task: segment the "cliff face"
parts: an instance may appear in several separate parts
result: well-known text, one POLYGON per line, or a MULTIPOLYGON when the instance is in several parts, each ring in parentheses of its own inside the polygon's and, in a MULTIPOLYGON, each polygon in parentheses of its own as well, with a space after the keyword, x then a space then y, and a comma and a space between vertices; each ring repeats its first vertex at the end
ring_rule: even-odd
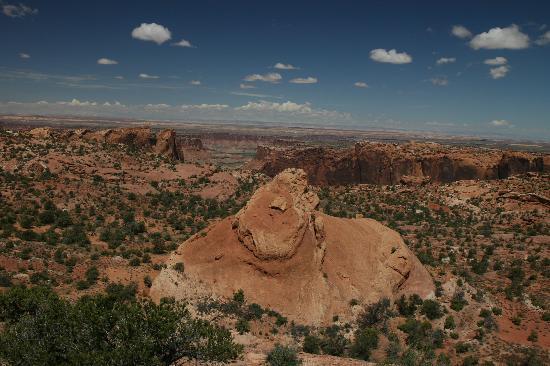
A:
MULTIPOLYGON (((36 128, 29 131, 30 135, 36 138, 45 138, 55 136, 66 139, 95 141, 110 144, 123 144, 155 152, 157 154, 165 156, 175 160, 184 160, 184 155, 183 151, 186 145, 180 141, 186 141, 184 137, 178 137, 174 129, 167 129, 163 130, 158 133, 153 132, 149 127, 123 128, 96 130, 81 129, 57 131, 51 128, 36 128)), ((202 144, 200 139, 192 139, 195 146, 202 149, 202 144)))
POLYGON ((256 157, 250 167, 272 176, 287 168, 293 167, 305 169, 310 183, 320 185, 337 185, 366 183, 383 185, 390 184, 431 181, 444 183, 459 180, 479 179, 483 180, 502 179, 517 174, 548 171, 548 157, 533 154, 469 148, 445 147, 434 144, 405 144, 401 145, 378 143, 362 142, 349 149, 337 149, 316 147, 312 148, 292 149, 273 148, 262 146, 258 147, 256 157))

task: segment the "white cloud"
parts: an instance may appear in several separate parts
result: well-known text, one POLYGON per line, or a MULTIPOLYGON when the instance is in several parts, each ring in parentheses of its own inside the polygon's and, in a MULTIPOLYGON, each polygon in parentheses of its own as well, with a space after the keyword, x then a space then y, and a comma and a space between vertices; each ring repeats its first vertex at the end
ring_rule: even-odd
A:
POLYGON ((170 108, 170 105, 163 103, 159 103, 161 104, 148 104, 144 106, 144 109, 149 110, 161 110, 170 108))
POLYGON ((275 69, 286 70, 296 70, 300 68, 294 66, 290 64, 286 64, 278 62, 273 66, 275 69))
POLYGON ((114 65, 118 64, 118 61, 106 58, 101 58, 97 60, 97 63, 101 65, 114 65))
POLYGON ((21 59, 29 59, 31 56, 29 54, 25 53, 20 53, 19 56, 21 59))
POLYGON ((505 28, 496 27, 475 36, 470 42, 470 47, 477 50, 480 49, 523 49, 529 47, 529 36, 521 32, 518 26, 514 24, 505 28))
POLYGON ((97 102, 83 101, 81 101, 77 99, 72 99, 70 102, 60 101, 56 103, 62 105, 75 106, 82 107, 97 106, 97 102))
POLYGON ((171 39, 171 32, 165 27, 161 25, 154 23, 142 23, 140 26, 135 28, 131 33, 132 37, 140 40, 147 41, 151 41, 156 43, 160 45, 161 44, 171 39))
POLYGON ((310 103, 300 104, 289 101, 280 103, 276 102, 262 101, 257 102, 249 102, 245 105, 235 108, 236 110, 245 111, 273 111, 280 112, 303 113, 310 113, 312 110, 310 103))
POLYGON ((436 61, 436 64, 439 65, 445 64, 452 63, 456 62, 456 58, 452 57, 451 58, 443 57, 436 61))
POLYGON ((355 87, 362 88, 368 88, 368 84, 364 82, 355 82, 354 85, 355 87))
POLYGON ((541 46, 545 45, 550 44, 550 31, 547 31, 547 32, 540 36, 535 42, 536 44, 541 46))
POLYGON ((240 85, 240 89, 253 89, 256 87, 254 86, 249 84, 241 83, 240 85))
POLYGON ((451 33, 455 36, 462 39, 471 38, 472 36, 472 32, 467 29, 467 28, 461 25, 454 25, 452 28, 451 33))
POLYGON ((507 75, 510 70, 510 68, 508 65, 504 65, 495 68, 491 68, 490 70, 490 74, 493 79, 498 79, 503 78, 507 75))
POLYGON ((433 85, 438 86, 447 86, 448 84, 449 83, 447 78, 443 77, 437 77, 430 79, 430 81, 433 85))
POLYGON ((276 114, 281 115, 286 115, 299 117, 312 118, 344 119, 348 119, 351 118, 350 114, 322 109, 314 109, 310 103, 305 103, 301 104, 290 101, 282 102, 271 102, 263 100, 256 102, 249 102, 242 106, 234 108, 234 111, 251 113, 253 112, 259 112, 263 118, 270 117, 274 117, 276 114))
POLYGON ((497 127, 506 127, 511 128, 515 127, 512 123, 506 120, 494 120, 490 122, 491 125, 497 127))
POLYGON ((196 86, 201 85, 201 81, 199 80, 191 80, 190 83, 191 85, 195 85, 196 86))
POLYGON ((373 49, 370 53, 370 58, 376 62, 398 64, 406 64, 412 62, 412 57, 404 52, 399 54, 394 48, 388 51, 384 49, 373 49))
POLYGON ((507 64, 508 60, 504 57, 499 57, 501 56, 490 59, 486 59, 484 62, 484 64, 492 66, 496 66, 503 65, 507 64))
POLYGON ((146 74, 147 73, 140 73, 139 76, 140 78, 145 79, 159 79, 159 76, 146 74))
POLYGON ((290 83, 299 84, 313 84, 318 82, 318 79, 310 76, 311 77, 303 78, 296 78, 292 79, 289 81, 290 83))
POLYGON ((118 75, 120 76, 115 76, 114 78, 119 80, 123 80, 124 78, 125 77, 118 75))
POLYGON ((5 4, 1 4, 1 1, 0 4, 2 7, 2 13, 7 16, 13 18, 20 18, 24 17, 28 15, 36 15, 38 12, 38 10, 25 5, 20 3, 19 5, 5 4))
POLYGON ((183 105, 182 104, 181 109, 186 110, 193 110, 191 109, 200 110, 222 110, 228 108, 229 106, 225 104, 206 104, 202 103, 204 104, 187 105, 183 105))
POLYGON ((181 41, 171 44, 174 46, 182 47, 193 48, 194 46, 188 41, 184 39, 181 40, 181 41))
POLYGON ((281 79, 282 81, 282 76, 278 73, 268 73, 263 75, 259 74, 254 74, 248 75, 242 80, 249 82, 260 81, 274 83, 278 83, 281 79))

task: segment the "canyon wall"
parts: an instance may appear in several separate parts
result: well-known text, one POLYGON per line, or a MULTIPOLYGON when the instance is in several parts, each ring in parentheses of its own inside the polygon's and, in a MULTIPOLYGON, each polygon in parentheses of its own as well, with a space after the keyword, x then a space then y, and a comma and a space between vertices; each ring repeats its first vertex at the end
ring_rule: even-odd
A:
POLYGON ((428 181, 444 183, 460 180, 478 179, 482 180, 503 179, 513 175, 531 172, 546 172, 550 170, 550 156, 529 153, 458 147, 452 147, 426 143, 389 144, 385 143, 359 142, 353 148, 341 149, 318 147, 287 149, 263 146, 258 147, 255 159, 249 164, 250 168, 260 171, 272 177, 287 168, 301 168, 307 172, 309 183, 319 185, 338 185, 367 183, 381 185, 428 181))

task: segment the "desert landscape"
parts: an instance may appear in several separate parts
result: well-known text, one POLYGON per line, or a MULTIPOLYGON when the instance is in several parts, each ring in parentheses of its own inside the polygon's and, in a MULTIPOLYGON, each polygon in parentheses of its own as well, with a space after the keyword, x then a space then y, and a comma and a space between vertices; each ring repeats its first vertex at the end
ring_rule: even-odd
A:
POLYGON ((3 36, 0 61, 0 366, 550 366, 550 117, 550 1, 464 1, 400 0, 289 1, 219 0, 183 1, 78 1, 0 0, 0 32, 3 36))
MULTIPOLYGON (((327 139, 291 139, 283 134, 244 137, 237 131, 212 134, 133 126, 98 129, 82 121, 78 128, 38 127, 4 121, 0 136, 2 203, 0 254, 1 303, 8 307, 12 292, 20 286, 49 287, 59 296, 70 301, 115 291, 131 297, 129 301, 184 302, 189 313, 229 332, 233 351, 221 358, 204 356, 201 362, 229 361, 244 365, 261 365, 275 352, 294 351, 303 364, 328 365, 392 364, 483 365, 543 365, 550 361, 549 254, 550 155, 544 151, 522 152, 463 144, 458 146, 407 140, 381 142, 376 134, 360 142, 346 141, 336 134, 327 139), (256 145, 256 154, 248 153, 256 145)), ((194 364, 193 357, 180 357, 176 364, 194 364)), ((14 326, 3 312, 6 330, 14 326)))

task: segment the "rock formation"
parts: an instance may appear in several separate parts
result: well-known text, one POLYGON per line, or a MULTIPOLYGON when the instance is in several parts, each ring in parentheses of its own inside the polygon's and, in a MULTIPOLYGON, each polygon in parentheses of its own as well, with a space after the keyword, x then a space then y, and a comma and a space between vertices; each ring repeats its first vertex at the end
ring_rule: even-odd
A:
POLYGON ((208 296, 230 296, 239 289, 243 289, 248 300, 278 311, 296 321, 307 324, 329 324, 334 314, 350 320, 353 316, 349 301, 355 298, 365 303, 372 303, 383 297, 394 299, 402 294, 416 293, 423 297, 431 296, 434 287, 430 275, 404 243, 399 234, 370 218, 348 219, 332 217, 315 210, 320 200, 309 188, 305 171, 297 169, 286 169, 268 184, 257 190, 246 206, 239 211, 236 216, 227 218, 209 227, 204 235, 196 235, 181 245, 155 280, 150 294, 157 300, 165 296, 173 296, 180 299, 208 296), (171 268, 178 262, 184 262, 185 273, 180 273, 171 268))
POLYGON ((139 148, 150 150, 160 155, 166 156, 175 160, 184 160, 183 148, 178 142, 180 138, 176 134, 175 130, 171 129, 166 129, 156 134, 148 127, 137 127, 135 128, 123 128, 96 130, 81 129, 57 131, 51 128, 36 128, 29 131, 30 135, 35 138, 49 138, 59 134, 59 138, 78 140, 83 139, 83 140, 100 142, 110 144, 121 144, 133 146, 139 148))
POLYGON ((303 169, 307 172, 310 183, 320 185, 339 185, 365 183, 386 185, 398 183, 402 180, 413 182, 413 177, 417 177, 419 182, 431 181, 444 183, 458 180, 475 179, 503 179, 512 175, 533 172, 549 171, 549 156, 516 152, 504 152, 496 150, 454 147, 435 144, 425 144, 409 143, 400 145, 383 143, 359 142, 353 148, 339 149, 317 147, 294 149, 286 149, 258 146, 255 160, 250 163, 250 167, 272 176, 287 168, 293 167, 303 169))

